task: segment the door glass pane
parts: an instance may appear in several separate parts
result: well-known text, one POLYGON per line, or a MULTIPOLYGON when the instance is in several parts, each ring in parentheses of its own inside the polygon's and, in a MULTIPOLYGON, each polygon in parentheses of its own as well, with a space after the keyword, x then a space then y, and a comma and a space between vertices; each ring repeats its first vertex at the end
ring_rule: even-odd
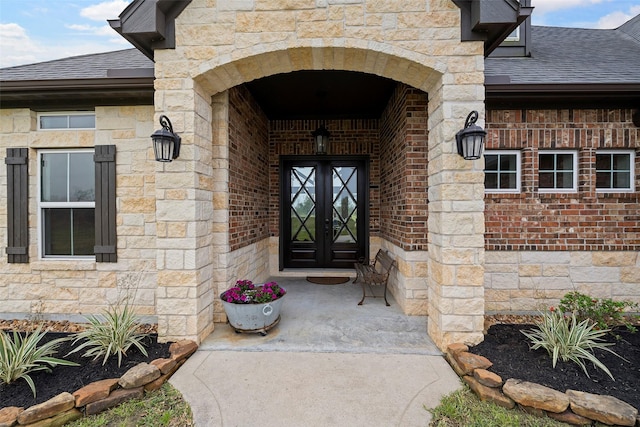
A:
POLYGON ((357 169, 354 167, 334 167, 332 179, 333 195, 333 236, 334 242, 341 243, 357 243, 357 169))
POLYGON ((316 170, 312 167, 292 167, 290 178, 291 182, 291 240, 301 242, 312 242, 316 240, 315 220, 316 212, 316 170))

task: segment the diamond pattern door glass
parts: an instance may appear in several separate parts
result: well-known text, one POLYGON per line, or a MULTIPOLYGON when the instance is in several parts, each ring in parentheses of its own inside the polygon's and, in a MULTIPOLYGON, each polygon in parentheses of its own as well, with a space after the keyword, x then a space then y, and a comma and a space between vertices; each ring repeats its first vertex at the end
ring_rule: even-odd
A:
POLYGON ((313 167, 293 167, 291 171, 291 240, 295 242, 316 242, 316 169, 313 167))
POLYGON ((357 167, 333 167, 332 175, 333 201, 333 241, 336 243, 357 243, 357 237, 357 171, 357 167))

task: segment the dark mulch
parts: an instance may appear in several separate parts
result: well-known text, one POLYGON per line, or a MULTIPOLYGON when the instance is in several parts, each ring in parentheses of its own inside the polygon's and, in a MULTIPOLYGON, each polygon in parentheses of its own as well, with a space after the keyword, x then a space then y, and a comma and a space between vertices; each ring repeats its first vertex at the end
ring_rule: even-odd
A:
MULTIPOLYGON (((65 391, 71 393, 94 381, 105 379, 121 377, 126 371, 142 362, 149 362, 158 358, 166 358, 170 357, 169 349, 170 343, 157 343, 157 334, 150 334, 144 341, 148 356, 144 356, 136 347, 131 348, 123 359, 120 367, 118 367, 117 358, 112 356, 104 366, 101 358, 95 361, 91 358, 82 357, 83 349, 79 352, 66 356, 68 352, 72 350, 71 341, 67 341, 61 345, 55 357, 79 363, 78 367, 57 366, 49 373, 45 371, 38 371, 30 375, 36 386, 36 398, 25 381, 21 379, 11 384, 0 383, 0 407, 16 406, 26 408, 45 401, 65 391)), ((41 343, 60 337, 68 337, 69 333, 48 332, 41 343)))
POLYGON ((607 340, 616 344, 610 348, 628 361, 623 360, 605 351, 596 351, 597 358, 612 372, 615 382, 602 371, 589 362, 585 363, 590 379, 576 363, 558 361, 554 370, 551 358, 544 349, 530 350, 527 338, 520 331, 524 329, 531 329, 534 325, 512 324, 495 324, 490 327, 484 341, 478 345, 470 348, 470 352, 487 357, 494 365, 489 369, 505 379, 514 378, 536 383, 564 392, 568 389, 603 395, 611 395, 635 407, 640 409, 640 332, 633 334, 624 329, 616 329, 616 333, 621 337, 617 340, 612 336, 607 340))

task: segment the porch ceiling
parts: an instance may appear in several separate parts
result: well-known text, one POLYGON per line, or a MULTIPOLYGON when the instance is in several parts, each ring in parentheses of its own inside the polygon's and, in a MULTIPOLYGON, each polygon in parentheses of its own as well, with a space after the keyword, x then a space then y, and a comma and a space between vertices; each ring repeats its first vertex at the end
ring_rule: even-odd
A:
POLYGON ((249 89, 258 102, 269 119, 329 119, 352 118, 379 118, 389 99, 396 83, 392 80, 369 74, 345 71, 322 70, 324 71, 301 71, 270 76, 247 83, 249 89))

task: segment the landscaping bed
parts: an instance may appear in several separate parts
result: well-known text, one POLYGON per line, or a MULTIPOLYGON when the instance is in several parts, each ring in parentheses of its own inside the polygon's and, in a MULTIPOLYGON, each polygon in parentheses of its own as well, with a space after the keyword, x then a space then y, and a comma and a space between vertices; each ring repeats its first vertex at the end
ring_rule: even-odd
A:
MULTIPOLYGON (((95 360, 82 356, 83 351, 66 356, 68 352, 72 350, 72 341, 66 341, 60 346, 56 357, 75 362, 81 366, 57 366, 50 372, 42 371, 34 372, 30 375, 35 384, 37 393, 35 398, 26 381, 20 379, 13 383, 0 385, 0 407, 16 406, 26 408, 45 401, 63 392, 72 393, 86 385, 98 380, 121 377, 126 371, 142 362, 148 363, 159 358, 170 358, 169 343, 158 343, 154 325, 143 325, 142 330, 149 334, 144 340, 147 356, 143 355, 137 348, 132 347, 119 367, 117 357, 111 357, 103 366, 101 358, 95 360)), ((67 322, 43 322, 43 330, 49 331, 40 343, 69 335, 80 330, 83 326, 67 322)), ((14 330, 23 331, 32 329, 33 322, 23 321, 0 321, 0 329, 10 331, 14 330)))
POLYGON ((469 349, 471 353, 484 356, 494 364, 489 370, 499 375, 504 379, 515 378, 539 384, 563 392, 570 389, 596 394, 613 396, 640 410, 640 336, 640 332, 632 333, 623 327, 614 329, 619 339, 610 334, 607 341, 615 344, 609 348, 625 360, 605 351, 598 350, 594 352, 598 358, 610 371, 615 379, 614 381, 603 371, 595 367, 589 362, 585 363, 589 376, 576 363, 558 361, 554 370, 551 358, 544 349, 530 350, 528 340, 520 331, 533 328, 533 317, 521 318, 510 316, 508 318, 490 319, 488 331, 483 342, 469 349))

